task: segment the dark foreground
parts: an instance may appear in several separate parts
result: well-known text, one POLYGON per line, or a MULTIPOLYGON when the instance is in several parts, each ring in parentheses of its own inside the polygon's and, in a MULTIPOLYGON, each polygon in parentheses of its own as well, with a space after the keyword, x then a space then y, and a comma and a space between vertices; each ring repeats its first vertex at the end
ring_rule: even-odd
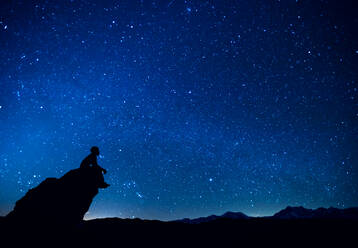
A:
POLYGON ((239 220, 221 219, 207 223, 195 224, 189 224, 173 222, 147 221, 141 220, 127 220, 112 218, 114 219, 99 219, 88 221, 73 229, 61 228, 38 227, 33 223, 29 225, 11 225, 0 219, 0 229, 1 242, 0 247, 171 247, 175 246, 188 247, 289 247, 295 246, 308 247, 358 247, 357 234, 358 220, 283 220, 258 218, 245 220, 239 220))
POLYGON ((186 247, 286 247, 298 246, 305 247, 358 247, 355 237, 358 225, 358 208, 350 208, 344 209, 330 208, 306 209, 302 207, 288 207, 267 218, 253 218, 239 212, 228 212, 220 216, 213 215, 195 219, 185 219, 175 222, 148 221, 136 219, 125 220, 116 218, 108 219, 99 219, 88 221, 82 221, 100 187, 96 170, 79 168, 69 171, 60 178, 48 178, 32 189, 16 202, 14 209, 4 218, 0 218, 0 248, 7 247, 130 247, 171 247, 175 246, 186 247))

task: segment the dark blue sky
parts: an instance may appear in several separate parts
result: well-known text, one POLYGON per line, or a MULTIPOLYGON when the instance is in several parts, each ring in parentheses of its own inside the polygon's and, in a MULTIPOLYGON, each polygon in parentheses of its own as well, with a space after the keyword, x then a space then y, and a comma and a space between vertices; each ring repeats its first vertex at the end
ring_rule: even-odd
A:
POLYGON ((0 215, 6 214, 20 197, 47 177, 59 177, 69 170, 78 167, 92 145, 100 146, 102 156, 98 162, 109 171, 105 179, 112 186, 100 192, 91 207, 88 218, 109 216, 146 218, 163 220, 219 214, 228 211, 241 211, 250 215, 268 215, 288 205, 300 205, 311 208, 332 206, 341 208, 358 205, 358 51, 356 6, 348 1, 297 1, 293 0, 271 1, 145 1, 94 1, 90 0, 24 1, 0 1, 0 215))

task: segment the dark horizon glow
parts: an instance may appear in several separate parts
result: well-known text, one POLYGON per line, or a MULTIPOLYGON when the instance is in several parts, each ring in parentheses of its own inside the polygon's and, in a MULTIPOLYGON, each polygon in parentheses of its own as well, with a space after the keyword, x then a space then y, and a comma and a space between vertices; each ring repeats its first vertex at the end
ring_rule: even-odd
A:
POLYGON ((0 16, 0 215, 6 215, 12 208, 17 200, 47 177, 59 177, 69 170, 77 167, 94 144, 101 149, 100 165, 107 169, 106 181, 112 186, 98 193, 86 218, 109 217, 157 219, 165 220, 221 214, 227 211, 239 211, 252 216, 269 215, 289 205, 311 208, 332 206, 342 208, 358 205, 358 64, 357 15, 352 2, 283 0, 279 1, 189 1, 185 0, 157 1, 96 1, 90 0, 26 1, 1 1, 0 16))

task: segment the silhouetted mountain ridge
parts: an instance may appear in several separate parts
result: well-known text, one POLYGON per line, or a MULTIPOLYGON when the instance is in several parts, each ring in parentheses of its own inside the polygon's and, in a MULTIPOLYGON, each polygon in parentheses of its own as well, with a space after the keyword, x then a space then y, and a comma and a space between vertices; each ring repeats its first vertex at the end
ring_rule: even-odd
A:
POLYGON ((330 207, 331 208, 326 208, 308 209, 301 206, 295 207, 289 206, 284 209, 278 212, 271 216, 259 217, 252 217, 248 216, 241 212, 227 212, 222 215, 212 215, 205 217, 193 218, 195 219, 186 218, 175 221, 179 222, 193 224, 206 223, 222 219, 240 220, 244 220, 258 218, 281 219, 287 219, 285 220, 294 219, 358 219, 358 207, 353 208, 341 209, 330 207))
POLYGON ((270 218, 279 219, 358 219, 358 207, 352 208, 341 209, 330 207, 331 208, 326 208, 308 209, 301 206, 295 207, 288 206, 284 209, 276 213, 270 218))
POLYGON ((179 222, 193 224, 205 223, 220 219, 231 219, 235 220, 244 219, 249 219, 250 217, 240 212, 232 212, 228 211, 222 215, 212 215, 205 217, 201 217, 193 219, 187 218, 182 219, 176 221, 179 222))

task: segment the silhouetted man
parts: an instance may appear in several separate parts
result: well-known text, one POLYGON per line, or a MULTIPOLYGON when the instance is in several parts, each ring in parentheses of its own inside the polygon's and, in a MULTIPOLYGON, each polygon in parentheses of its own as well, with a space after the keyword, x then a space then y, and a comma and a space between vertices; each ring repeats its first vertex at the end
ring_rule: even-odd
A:
POLYGON ((99 156, 100 152, 99 153, 99 148, 95 146, 93 146, 90 151, 92 152, 81 162, 80 168, 82 169, 91 168, 91 167, 95 169, 98 173, 99 179, 99 187, 102 188, 106 188, 110 185, 105 182, 104 183, 104 178, 102 172, 105 174, 108 172, 105 169, 98 165, 97 160, 97 156, 99 156))

